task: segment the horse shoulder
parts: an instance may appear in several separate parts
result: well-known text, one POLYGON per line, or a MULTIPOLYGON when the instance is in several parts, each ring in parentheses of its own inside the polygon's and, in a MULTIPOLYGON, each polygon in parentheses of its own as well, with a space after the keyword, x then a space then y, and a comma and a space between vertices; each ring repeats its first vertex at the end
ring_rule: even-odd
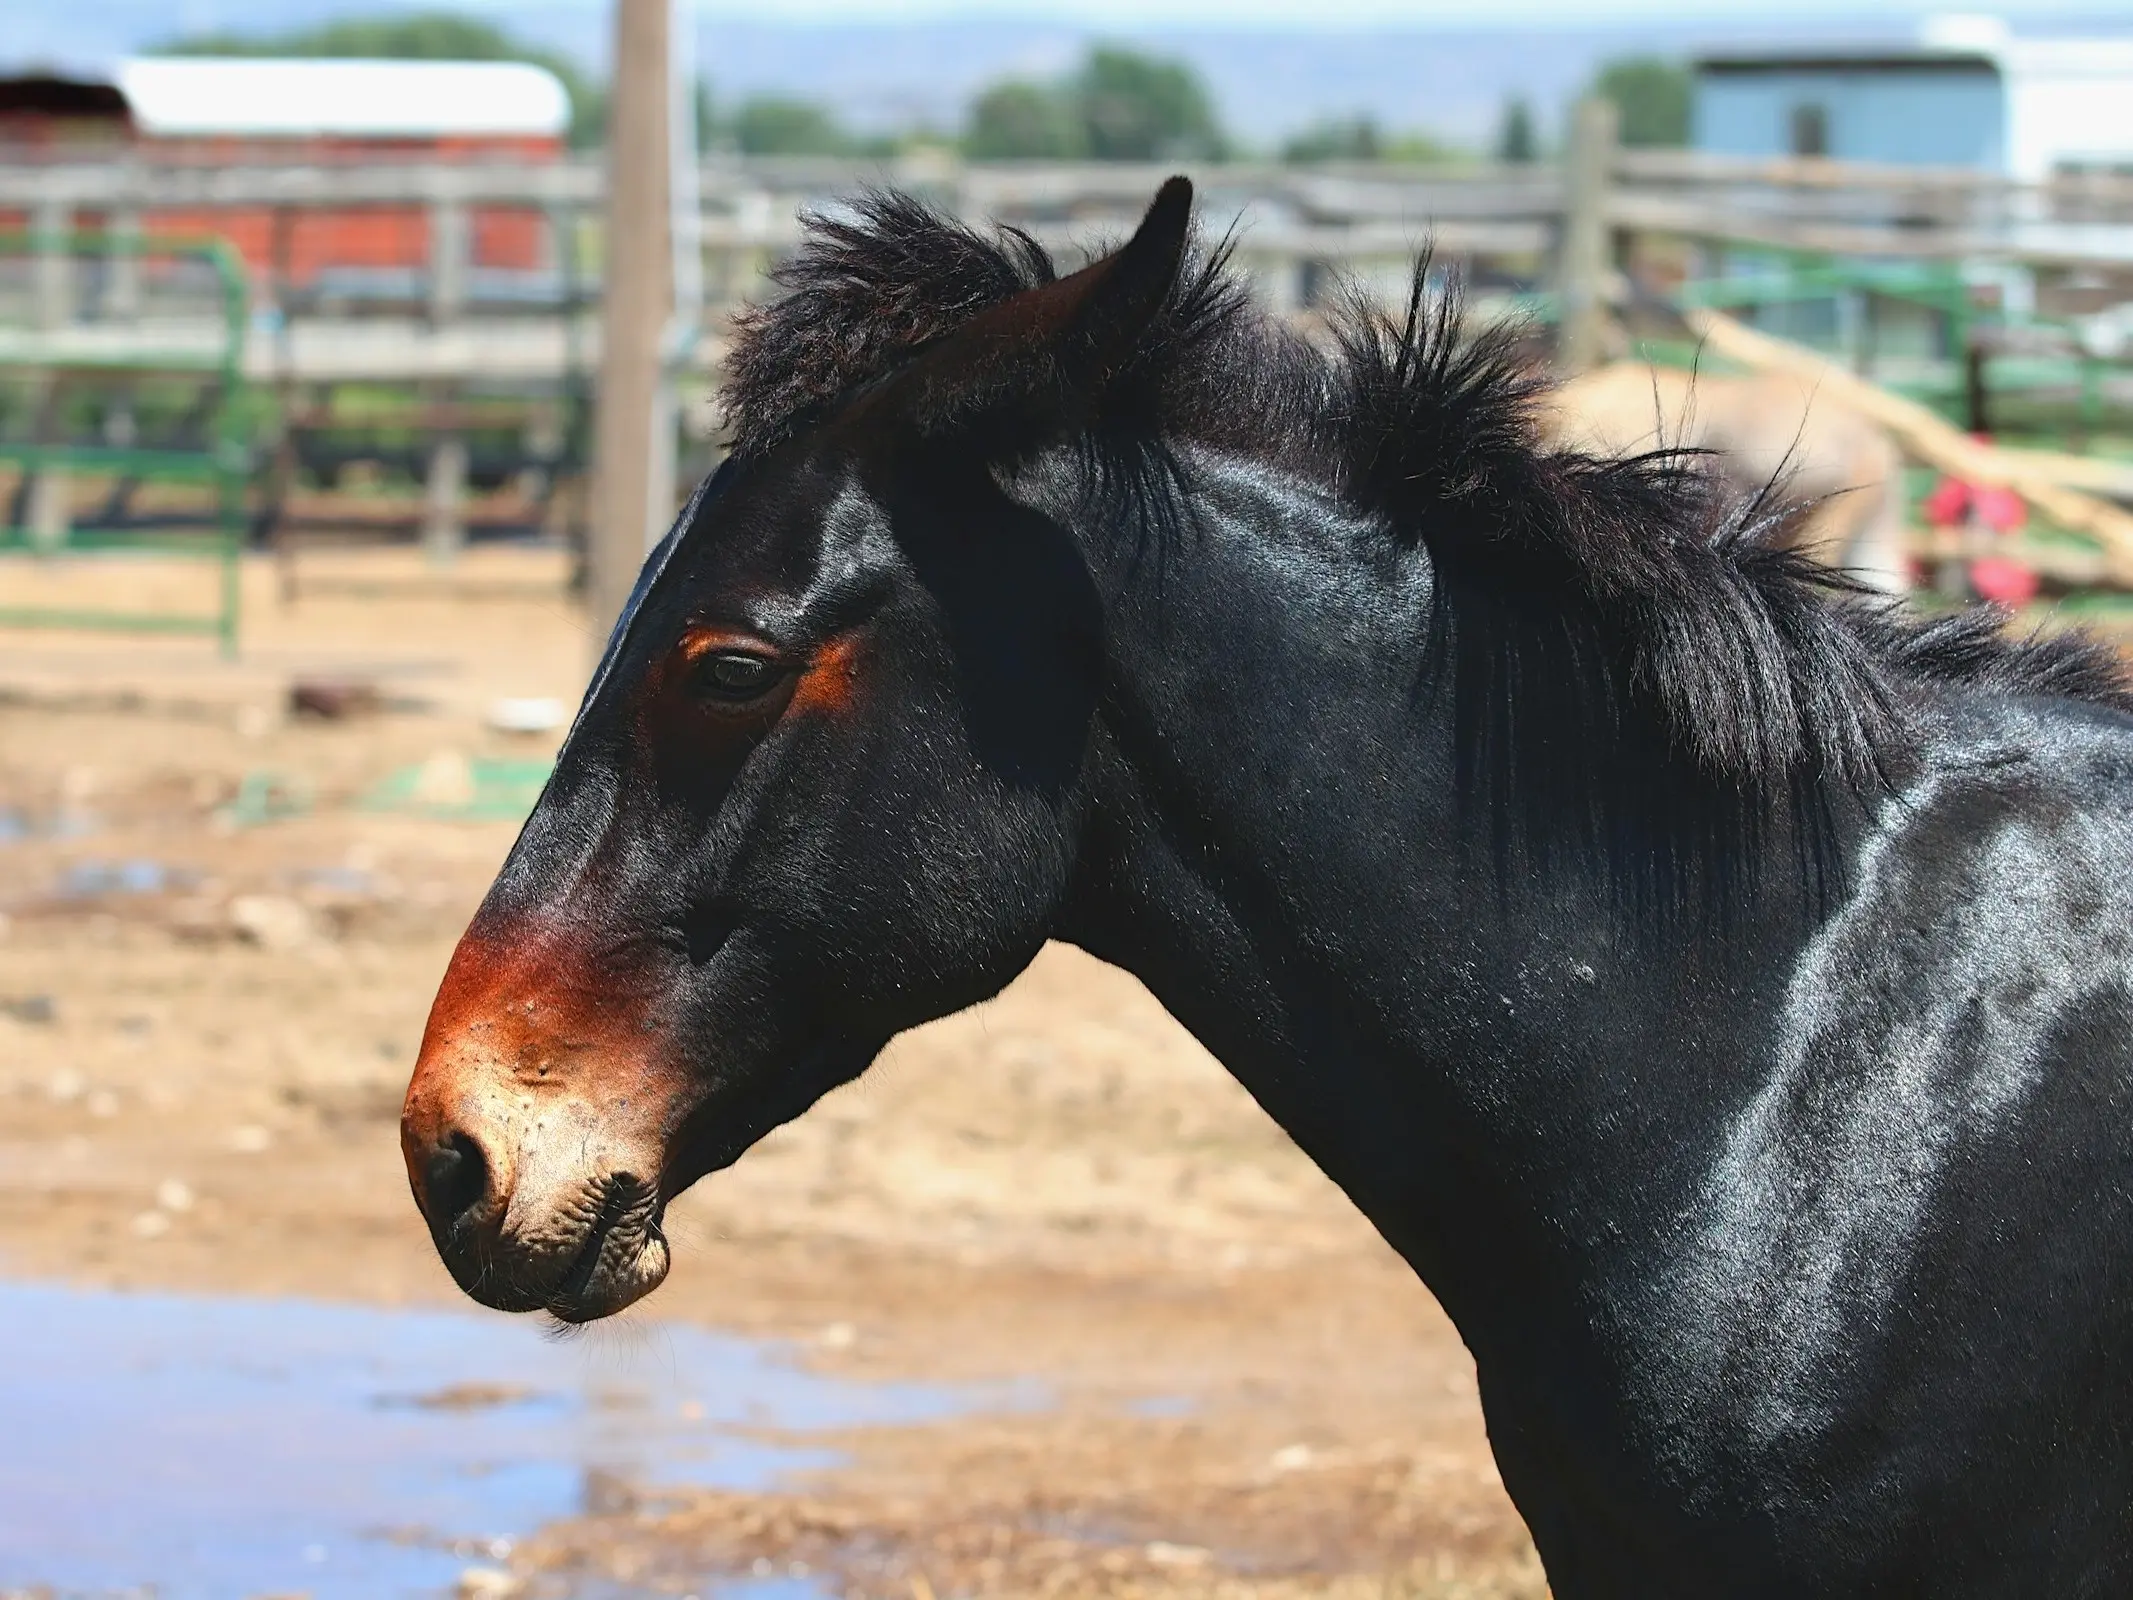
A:
MULTIPOLYGON (((1794 958, 1759 1080, 1722 1133, 1669 1286, 1670 1324, 1697 1331, 1682 1343, 1686 1392, 1769 1450, 1804 1448, 1854 1419, 1848 1408, 1888 1389, 1892 1368, 1943 1363, 1946 1348, 1918 1340, 1921 1318, 1959 1342, 1997 1317, 1995 1233, 2049 1239, 2075 1197, 2102 1203, 2126 1190, 2133 1129, 2133 806, 2133 723, 2115 716, 2011 708, 1991 725, 1943 742, 1918 778, 1889 800, 1861 854, 1852 892, 1794 958), (1981 1170, 2078 1174, 2076 1197, 2049 1182, 1980 1182, 1981 1170), (1990 1234, 1950 1229, 1984 1192, 2000 1210, 1990 1234), (2062 1114, 2069 1092, 2099 1111, 2086 1121, 2062 1114)), ((2133 1238, 2121 1233, 2098 1270, 2133 1289, 2133 1238)))

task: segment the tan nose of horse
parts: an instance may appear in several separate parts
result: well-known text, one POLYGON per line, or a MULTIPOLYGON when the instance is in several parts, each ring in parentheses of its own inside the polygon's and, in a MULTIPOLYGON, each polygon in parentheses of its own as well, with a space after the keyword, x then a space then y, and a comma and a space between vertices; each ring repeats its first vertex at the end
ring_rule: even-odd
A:
POLYGON ((505 1061, 459 1040, 424 1051, 403 1112, 402 1142, 410 1183, 441 1257, 462 1289, 481 1302, 505 1311, 547 1310, 564 1320, 581 1321, 617 1311, 657 1286, 667 1271, 669 1252, 661 1231, 660 1143, 632 1109, 646 1098, 641 1091, 609 1099, 580 1085, 518 1082, 505 1061))
POLYGON ((499 1163, 467 1107, 426 1071, 430 1058, 426 1051, 402 1111, 402 1148, 412 1190, 440 1256, 460 1286, 474 1298, 504 1311, 537 1310, 545 1302, 534 1286, 509 1269, 502 1228, 515 1193, 515 1175, 508 1159, 499 1163))
POLYGON ((411 1187, 443 1261, 466 1292, 483 1303, 511 1312, 542 1308, 573 1322, 605 1315, 648 1293, 666 1274, 669 1253, 660 1229, 665 1128, 672 1124, 675 1097, 627 985, 572 983, 577 972, 554 937, 483 938, 472 931, 461 943, 435 1004, 403 1110, 402 1147, 411 1187))

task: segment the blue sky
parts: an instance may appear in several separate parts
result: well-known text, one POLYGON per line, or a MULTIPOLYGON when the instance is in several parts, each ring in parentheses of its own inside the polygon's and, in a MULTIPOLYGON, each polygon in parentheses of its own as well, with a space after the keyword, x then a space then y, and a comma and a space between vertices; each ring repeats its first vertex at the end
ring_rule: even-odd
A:
MULTIPOLYGON (((1790 3, 1727 4, 1724 0, 1071 0, 777 0, 778 20, 864 21, 937 20, 945 18, 1024 19, 1113 26, 1192 25, 1297 27, 1358 26, 1500 26, 1517 23, 1593 26, 1615 21, 1679 20, 1702 24, 1759 12, 1799 20, 1818 14, 1858 21, 1884 16, 1893 22, 1946 11, 1986 9, 2018 23, 2023 19, 2126 18, 2124 0, 2012 0, 1987 8, 1914 0, 1794 0, 1790 3)), ((694 0, 704 17, 734 15, 762 21, 767 11, 761 0, 694 0)))
MULTIPOLYGON (((1923 15, 1957 8, 1924 0, 685 0, 696 13, 697 63, 724 98, 777 95, 823 100, 864 130, 958 126, 974 93, 1001 76, 1042 77, 1068 69, 1094 37, 1131 40, 1189 61, 1210 85, 1232 130, 1263 146, 1319 118, 1368 114, 1383 124, 1477 145, 1492 137, 1507 96, 1525 96, 1547 121, 1609 55, 1676 54, 1753 42, 1904 37, 1923 15)), ((181 34, 223 29, 276 33, 339 14, 430 5, 485 11, 521 35, 604 71, 610 0, 0 0, 0 64, 91 71, 181 34)), ((2121 32, 2133 24, 2133 0, 2010 0, 2000 11, 2025 32, 2121 32)))

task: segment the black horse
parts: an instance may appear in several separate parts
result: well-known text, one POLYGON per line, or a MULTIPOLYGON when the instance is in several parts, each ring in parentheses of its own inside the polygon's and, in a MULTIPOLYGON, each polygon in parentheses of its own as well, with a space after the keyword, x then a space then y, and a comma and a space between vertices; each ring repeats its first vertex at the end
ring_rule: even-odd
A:
POLYGON ((417 1198, 459 1283, 489 1305, 594 1319, 646 1294, 666 1271, 665 1203, 868 1064, 892 1034, 994 994, 1054 937, 1134 971, 1344 1188, 1437 1293, 1474 1353, 1496 1455, 1560 1595, 2112 1595, 2133 1592, 2133 1153, 2132 697, 2111 654, 2078 637, 2010 644, 1990 614, 1900 623, 1784 549, 1785 507, 1731 501, 1691 459, 1592 460, 1537 445, 1512 337, 1466 331, 1419 275, 1404 319, 1357 306, 1315 345, 1254 313, 1222 259, 1191 244, 1189 186, 1173 179, 1123 248, 1066 277, 1024 236, 981 237, 894 196, 814 226, 777 302, 743 322, 726 391, 737 447, 653 557, 540 804, 449 968, 406 1105, 403 1146, 417 1198))

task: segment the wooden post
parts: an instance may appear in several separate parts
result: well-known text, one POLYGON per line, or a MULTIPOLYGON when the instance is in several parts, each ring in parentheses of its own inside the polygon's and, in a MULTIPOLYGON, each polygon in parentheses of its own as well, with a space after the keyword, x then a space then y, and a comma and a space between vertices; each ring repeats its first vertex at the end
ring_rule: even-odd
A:
MULTIPOLYGON (((71 208, 61 199, 40 199, 31 218, 35 247, 33 324, 40 331, 56 333, 72 318, 70 231, 74 220, 71 208)), ((44 465, 35 470, 28 485, 27 525, 33 550, 42 555, 54 554, 65 544, 71 519, 71 486, 69 473, 63 467, 44 465)), ((30 398, 38 440, 48 444, 60 443, 60 380, 55 370, 40 368, 29 373, 30 398)))
POLYGON ((330 389, 313 389, 300 408, 295 386, 285 376, 277 385, 278 433, 273 443, 266 480, 253 526, 255 538, 263 538, 271 551, 279 577, 280 598, 285 605, 293 605, 298 599, 297 539, 287 516, 287 503, 295 487, 298 463, 296 431, 302 420, 331 417, 330 389))
POLYGON ((111 211, 109 225, 113 248, 106 259, 106 281, 105 314, 110 320, 135 321, 142 315, 143 263, 140 251, 142 232, 142 211, 132 196, 137 186, 128 182, 128 197, 111 211))
POLYGON ((74 221, 72 209, 64 200, 42 199, 35 206, 31 222, 35 245, 34 312, 35 326, 46 331, 62 327, 72 315, 70 232, 74 221))
POLYGON ((1964 348, 1964 384, 1966 429, 1972 436, 1989 437, 1993 431, 1987 372, 1987 349, 1978 331, 1973 328, 1964 348))
POLYGON ((454 566, 464 546, 463 503, 469 468, 469 448, 462 426, 460 399, 456 386, 441 386, 425 394, 425 409, 433 412, 433 441, 426 471, 424 516, 421 540, 427 563, 436 569, 454 566), (448 418, 435 418, 440 411, 452 413, 448 418))
POLYGON ((427 308, 431 323, 441 325, 457 319, 466 306, 472 260, 472 218, 467 204, 457 199, 441 198, 431 202, 428 213, 428 285, 427 308))
POLYGON ((1605 361, 1607 340, 1605 291, 1610 268, 1609 196, 1617 148, 1618 114, 1613 102, 1593 96, 1575 104, 1563 155, 1564 213, 1558 268, 1560 320, 1559 363, 1568 374, 1589 370, 1605 361))
POLYGON ((294 235, 296 216, 292 207, 279 204, 271 210, 269 256, 265 296, 274 308, 284 356, 288 345, 288 324, 291 315, 294 286, 294 235))
MULTIPOLYGON (((103 298, 98 312, 105 321, 138 323, 143 313, 142 213, 137 197, 141 188, 136 169, 129 164, 123 196, 107 216, 110 247, 103 261, 103 298)), ((119 389, 109 404, 104 423, 104 443, 128 447, 136 442, 138 430, 133 404, 134 388, 130 384, 119 389)))
POLYGON ((39 555, 55 555, 65 546, 71 521, 71 484, 69 475, 63 468, 44 466, 35 473, 29 484, 27 523, 32 549, 39 555))
POLYGON ((602 338, 595 432, 593 507, 589 532, 587 597, 596 657, 603 648, 653 541, 671 515, 671 506, 652 503, 662 339, 669 313, 671 288, 668 238, 669 0, 614 0, 613 88, 609 99, 608 162, 602 338))
POLYGON ((543 207, 543 266, 556 276, 560 302, 566 314, 574 310, 574 298, 577 287, 575 213, 561 203, 551 203, 543 207))

